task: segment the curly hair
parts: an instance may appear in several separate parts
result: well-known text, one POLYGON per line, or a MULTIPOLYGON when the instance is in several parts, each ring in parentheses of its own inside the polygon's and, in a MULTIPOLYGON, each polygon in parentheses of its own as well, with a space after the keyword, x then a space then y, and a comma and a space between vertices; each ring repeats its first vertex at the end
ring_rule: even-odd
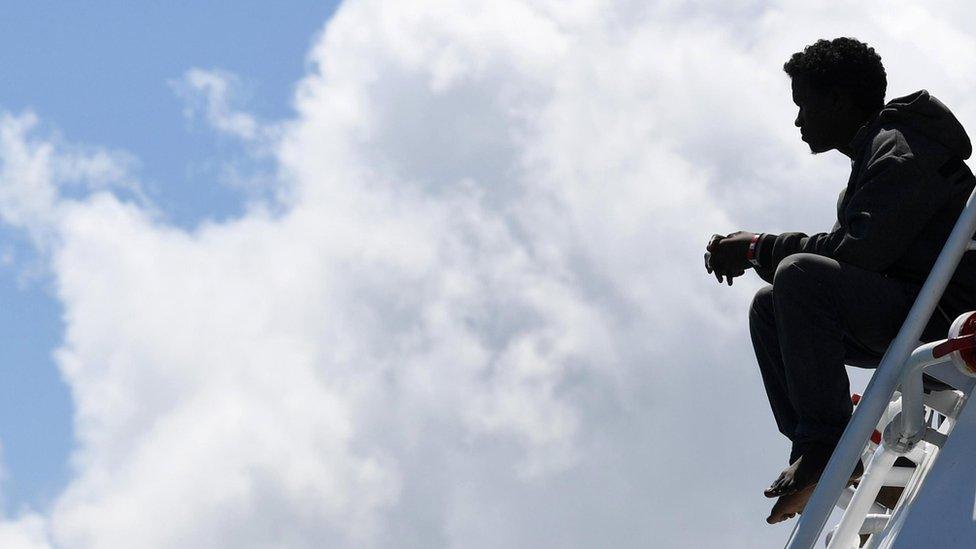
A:
POLYGON ((857 107, 866 112, 874 112, 882 109, 887 85, 886 74, 879 55, 868 45, 853 38, 841 37, 830 40, 821 39, 813 44, 806 46, 802 52, 794 53, 784 65, 784 70, 792 79, 802 75, 814 88, 821 89, 836 86, 848 92, 857 107))

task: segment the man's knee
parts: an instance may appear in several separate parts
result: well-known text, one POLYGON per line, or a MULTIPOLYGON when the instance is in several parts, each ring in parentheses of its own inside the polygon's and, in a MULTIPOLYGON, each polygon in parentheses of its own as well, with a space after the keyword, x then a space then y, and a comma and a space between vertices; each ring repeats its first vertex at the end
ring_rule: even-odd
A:
POLYGON ((822 282, 827 274, 837 265, 835 261, 823 256, 809 253, 796 253, 788 256, 779 263, 774 275, 774 287, 781 291, 786 288, 807 287, 822 282))

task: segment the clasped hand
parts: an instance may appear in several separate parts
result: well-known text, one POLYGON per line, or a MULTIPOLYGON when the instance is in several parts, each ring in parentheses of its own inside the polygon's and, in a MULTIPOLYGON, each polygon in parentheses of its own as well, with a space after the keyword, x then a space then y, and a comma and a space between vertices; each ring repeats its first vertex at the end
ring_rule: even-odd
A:
POLYGON ((755 233, 740 231, 725 236, 714 234, 706 247, 705 262, 707 272, 715 275, 719 283, 723 282, 723 277, 731 287, 734 278, 743 275, 745 270, 751 266, 747 258, 749 245, 755 233))

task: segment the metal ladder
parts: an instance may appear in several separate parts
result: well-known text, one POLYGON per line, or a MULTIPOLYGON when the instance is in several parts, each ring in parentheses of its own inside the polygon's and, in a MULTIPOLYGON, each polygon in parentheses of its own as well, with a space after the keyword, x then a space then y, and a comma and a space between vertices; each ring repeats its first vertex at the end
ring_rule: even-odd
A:
MULTIPOLYGON (((860 458, 868 465, 856 488, 846 487, 835 504, 845 511, 839 524, 826 535, 827 548, 857 548, 865 537, 871 547, 877 547, 886 536, 896 531, 899 520, 912 504, 940 450, 955 426, 957 417, 972 390, 973 381, 963 380, 963 390, 950 388, 943 390, 917 391, 918 398, 896 392, 860 458), (906 429, 914 420, 908 420, 909 414, 917 418, 917 430, 915 436, 905 437, 906 429), (890 492, 884 500, 876 499, 882 487, 898 489, 902 492, 897 495, 890 492)), ((941 342, 920 347, 913 356, 933 360, 930 348, 941 342)), ((853 399, 856 405, 859 400, 856 394, 853 399)), ((903 385, 903 391, 912 389, 903 385)))
MULTIPOLYGON (((787 549, 812 549, 820 538, 834 505, 845 508, 844 519, 829 536, 828 547, 832 549, 858 547, 861 533, 878 536, 890 531, 900 509, 908 505, 923 483, 927 472, 952 429, 958 412, 973 388, 973 381, 965 376, 976 375, 976 370, 967 370, 961 356, 968 346, 976 344, 976 335, 962 335, 919 346, 921 335, 964 254, 976 248, 976 193, 974 189, 967 202, 898 334, 889 347, 859 402, 815 490, 786 545, 787 549), (926 399, 921 374, 926 367, 955 389, 926 399), (905 489, 895 509, 887 509, 875 503, 878 490, 885 485, 896 485, 903 482, 905 489), (871 456, 856 490, 846 486, 859 457, 869 452, 871 456), (893 466, 901 455, 917 464, 909 475, 893 466), (873 444, 869 441, 877 427, 880 431, 873 444)), ((972 326, 962 326, 967 320, 961 316, 953 325, 953 329, 976 329, 976 314, 970 312, 972 326)))

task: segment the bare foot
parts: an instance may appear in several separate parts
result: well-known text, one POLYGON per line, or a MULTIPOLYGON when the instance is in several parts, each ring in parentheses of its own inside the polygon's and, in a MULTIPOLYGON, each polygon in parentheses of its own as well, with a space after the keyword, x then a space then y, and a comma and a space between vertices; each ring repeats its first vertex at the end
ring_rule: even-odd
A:
POLYGON ((810 444, 803 450, 801 455, 791 465, 781 472, 779 476, 764 492, 765 496, 771 498, 779 497, 795 493, 806 487, 816 483, 825 468, 833 450, 833 446, 818 444, 810 444))
POLYGON ((774 505, 769 516, 766 520, 768 524, 774 524, 792 518, 801 513, 815 490, 816 484, 811 484, 793 493, 786 495, 780 497, 774 505))
MULTIPOLYGON (((791 493, 780 496, 776 501, 765 520, 770 524, 775 524, 792 518, 802 513, 814 491, 817 487, 817 483, 815 480, 813 484, 809 484, 791 493)), ((857 465, 847 482, 848 486, 856 482, 864 472, 864 467, 858 459, 857 465)), ((820 480, 819 473, 816 480, 820 480)))
MULTIPOLYGON (((812 484, 816 484, 823 472, 832 454, 834 445, 809 444, 803 450, 801 455, 791 465, 781 472, 779 476, 764 492, 765 497, 774 498, 795 493, 812 484)), ((863 465, 859 460, 850 478, 855 479, 859 478, 863 472, 863 465)))

